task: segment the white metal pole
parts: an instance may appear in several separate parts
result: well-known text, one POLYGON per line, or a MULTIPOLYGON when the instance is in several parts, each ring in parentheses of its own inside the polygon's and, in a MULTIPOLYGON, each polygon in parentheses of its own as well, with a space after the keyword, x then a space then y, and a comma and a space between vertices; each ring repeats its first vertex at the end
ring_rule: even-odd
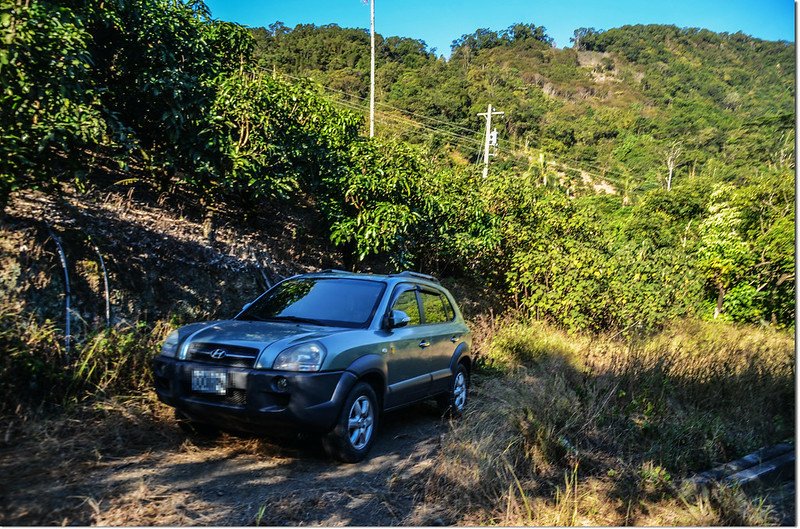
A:
POLYGON ((487 109, 486 120, 485 140, 484 151, 484 159, 483 178, 488 178, 488 173, 490 150, 490 135, 492 116, 492 106, 493 105, 489 104, 487 109))
POLYGON ((504 112, 494 111, 492 105, 489 103, 486 113, 478 113, 477 116, 486 116, 486 124, 484 148, 484 159, 483 178, 488 178, 488 171, 490 155, 491 138, 492 134, 491 135, 492 115, 504 115, 504 112))
POLYGON ((370 37, 371 41, 370 76, 370 137, 374 137, 374 123, 375 101, 375 8, 374 4, 375 0, 370 0, 370 21, 371 33, 370 37))

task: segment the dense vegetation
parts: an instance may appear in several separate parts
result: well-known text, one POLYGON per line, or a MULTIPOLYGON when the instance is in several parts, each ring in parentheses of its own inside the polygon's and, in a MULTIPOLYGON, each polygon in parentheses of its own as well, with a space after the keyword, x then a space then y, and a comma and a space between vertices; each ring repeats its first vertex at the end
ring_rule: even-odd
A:
MULTIPOLYGON (((421 41, 396 37, 378 39, 378 96, 385 132, 416 145, 429 161, 425 185, 435 187, 422 197, 406 190, 409 200, 391 199, 397 205, 430 202, 433 211, 419 211, 432 235, 421 234, 413 216, 406 222, 414 229, 412 238, 390 233, 395 245, 365 243, 381 224, 377 213, 394 220, 386 207, 360 212, 351 222, 362 229, 348 235, 363 253, 383 250, 434 271, 478 270, 496 286, 507 289, 519 305, 573 328, 606 329, 638 324, 650 328, 679 315, 698 314, 744 322, 793 323, 794 271, 791 256, 793 249, 793 45, 762 41, 747 36, 665 26, 630 26, 603 32, 583 28, 576 31, 573 49, 554 49, 543 27, 518 23, 501 32, 482 29, 454 41, 449 61, 439 57, 421 41), (498 125, 505 136, 491 181, 477 182, 468 161, 477 155, 481 132, 475 115, 491 104, 507 113, 498 125), (448 255, 448 264, 433 262, 412 245, 422 239, 433 256, 448 255), (615 195, 597 196, 598 187, 615 195)), ((367 89, 368 36, 362 30, 302 25, 292 30, 278 23, 251 31, 256 39, 256 57, 264 70, 316 78, 333 98, 350 108, 362 108, 367 89)))
POLYGON ((673 317, 694 314, 743 322, 794 325, 794 226, 792 98, 794 67, 792 44, 665 26, 630 26, 602 32, 581 28, 572 49, 554 49, 543 27, 519 23, 500 33, 483 29, 455 40, 449 61, 412 38, 379 38, 379 99, 388 105, 379 140, 363 138, 357 103, 366 92, 367 35, 361 30, 307 26, 246 30, 237 25, 213 20, 203 4, 149 0, 109 4, 36 2, 27 7, 3 1, 1 67, 0 199, 4 204, 12 190, 72 181, 91 186, 92 175, 111 165, 144 169, 146 183, 162 191, 187 189, 208 212, 208 234, 213 237, 214 212, 228 203, 249 211, 261 201, 312 195, 326 218, 329 235, 358 261, 374 255, 379 268, 413 267, 440 274, 478 276, 534 314, 574 329, 655 328, 673 317), (480 130, 474 114, 490 103, 504 111, 502 137, 490 178, 483 182, 469 160, 475 158, 480 130), (408 114, 440 120, 418 129, 408 114), (293 76, 313 76, 335 93, 293 76))

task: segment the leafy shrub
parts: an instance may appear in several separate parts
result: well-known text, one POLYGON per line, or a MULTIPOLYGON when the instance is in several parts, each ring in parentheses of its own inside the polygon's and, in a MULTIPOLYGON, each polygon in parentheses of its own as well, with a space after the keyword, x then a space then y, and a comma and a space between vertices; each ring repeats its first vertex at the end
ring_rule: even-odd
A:
POLYGON ((72 9, 47 2, 20 3, 9 0, 1 0, 0 5, 0 131, 0 208, 4 208, 10 192, 19 188, 28 188, 73 178, 83 162, 88 163, 82 149, 104 143, 107 130, 98 88, 91 79, 92 59, 90 48, 92 38, 84 22, 72 9))
POLYGON ((723 307, 723 314, 726 319, 737 322, 758 324, 764 317, 760 294, 756 288, 748 284, 739 284, 732 288, 725 297, 723 307))
POLYGON ((349 154, 350 164, 340 178, 326 182, 331 195, 341 197, 339 201, 330 203, 328 214, 332 221, 332 240, 338 244, 354 242, 360 261, 369 254, 390 253, 397 268, 408 267, 417 258, 414 235, 419 231, 417 225, 430 217, 434 197, 425 192, 424 167, 417 154, 402 144, 389 141, 363 141, 352 143, 349 154))

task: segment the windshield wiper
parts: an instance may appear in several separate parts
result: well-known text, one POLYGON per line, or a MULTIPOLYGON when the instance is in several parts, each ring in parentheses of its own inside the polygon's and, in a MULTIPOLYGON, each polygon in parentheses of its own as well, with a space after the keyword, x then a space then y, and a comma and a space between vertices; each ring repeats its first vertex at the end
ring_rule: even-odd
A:
POLYGON ((241 318, 236 318, 234 319, 239 319, 243 321, 257 321, 262 322, 267 321, 266 319, 253 315, 244 314, 241 318))
POLYGON ((297 323, 307 323, 315 325, 323 325, 317 320, 313 319, 294 316, 286 315, 288 316, 275 316, 264 318, 263 322, 264 321, 283 321, 297 323))

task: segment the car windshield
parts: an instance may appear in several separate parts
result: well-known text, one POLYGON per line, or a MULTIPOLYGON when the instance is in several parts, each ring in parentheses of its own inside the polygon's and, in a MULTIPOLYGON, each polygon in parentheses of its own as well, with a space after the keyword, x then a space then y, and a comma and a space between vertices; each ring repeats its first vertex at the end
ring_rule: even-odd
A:
POLYGON ((362 327, 368 324, 374 313, 385 287, 383 282, 368 280, 336 278, 301 278, 284 281, 258 299, 236 318, 240 320, 259 321, 283 321, 331 326, 362 327))

